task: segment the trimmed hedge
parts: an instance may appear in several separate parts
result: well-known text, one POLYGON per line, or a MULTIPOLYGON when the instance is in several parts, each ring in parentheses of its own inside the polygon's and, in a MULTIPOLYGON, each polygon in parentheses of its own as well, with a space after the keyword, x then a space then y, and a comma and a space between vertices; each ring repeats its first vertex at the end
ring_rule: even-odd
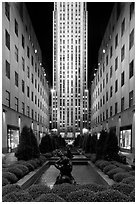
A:
POLYGON ((100 168, 100 165, 104 163, 105 160, 97 160, 95 163, 96 166, 100 168))
POLYGON ((2 176, 2 186, 4 186, 10 183, 7 178, 3 178, 2 176))
POLYGON ((107 172, 111 170, 116 168, 116 166, 112 164, 111 164, 107 166, 105 167, 104 167, 103 171, 106 175, 107 173, 107 172))
POLYGON ((107 174, 112 180, 113 178, 113 176, 117 173, 121 172, 125 172, 122 168, 116 167, 118 168, 112 169, 111 170, 107 172, 107 174))
POLYGON ((108 190, 96 193, 95 196, 94 201, 97 202, 129 202, 129 198, 125 195, 116 190, 110 189, 108 190))
POLYGON ((132 185, 131 184, 134 186, 135 186, 135 177, 134 176, 130 176, 132 177, 124 178, 122 181, 122 183, 128 184, 132 185))
POLYGON ((114 175, 113 179, 115 180, 113 181, 120 182, 123 180, 123 179, 131 176, 130 174, 126 172, 121 172, 123 173, 118 173, 114 175))
POLYGON ((92 184, 85 184, 77 186, 80 188, 78 189, 85 189, 89 190, 93 192, 96 192, 103 191, 108 189, 108 187, 104 185, 100 185, 95 183, 90 183, 92 184))
POLYGON ((99 167, 102 171, 106 166, 110 165, 110 162, 106 161, 105 161, 101 163, 99 167))
POLYGON ((34 199, 38 197, 42 194, 49 193, 51 193, 51 189, 48 187, 44 185, 38 184, 36 184, 31 186, 27 189, 26 189, 32 197, 34 199))
POLYGON ((34 171, 35 167, 31 164, 30 165, 29 161, 25 162, 25 161, 21 163, 23 165, 27 167, 29 171, 29 172, 34 171))
POLYGON ((51 193, 47 194, 43 194, 34 200, 32 201, 35 202, 65 202, 65 200, 59 196, 55 194, 51 193))
POLYGON ((24 176, 29 173, 29 170, 25 165, 21 164, 17 164, 16 163, 15 168, 17 168, 21 169, 24 174, 24 176))
POLYGON ((24 174, 21 169, 14 167, 10 168, 7 170, 11 173, 15 174, 19 180, 20 179, 24 176, 24 174))
POLYGON ((131 176, 135 176, 135 171, 130 171, 128 172, 131 176))
POLYGON ((18 179, 15 175, 15 174, 8 172, 2 172, 2 177, 8 179, 9 182, 11 183, 15 183, 19 180, 18 179))
POLYGON ((9 184, 3 187, 2 188, 2 196, 8 195, 7 194, 15 191, 16 192, 20 191, 21 189, 21 187, 19 185, 15 184, 9 184))
POLYGON ((13 192, 8 194, 3 197, 2 201, 5 202, 29 202, 33 199, 32 198, 28 192, 24 191, 20 192, 13 192))
POLYGON ((66 183, 58 185, 56 185, 54 186, 52 190, 51 190, 53 194, 56 194, 61 197, 65 199, 66 199, 66 197, 68 194, 77 190, 77 186, 72 184, 66 183))
POLYGON ((69 193, 67 197, 66 195, 66 201, 69 202, 94 202, 95 193, 89 190, 83 189, 84 190, 80 190, 69 193))
POLYGON ((118 191, 125 194, 126 195, 128 195, 133 191, 134 187, 130 185, 122 183, 116 183, 112 185, 111 188, 115 190, 119 190, 118 191))
POLYGON ((30 165, 31 163, 32 167, 33 165, 35 170, 38 166, 37 162, 34 160, 30 160, 28 161, 30 165))

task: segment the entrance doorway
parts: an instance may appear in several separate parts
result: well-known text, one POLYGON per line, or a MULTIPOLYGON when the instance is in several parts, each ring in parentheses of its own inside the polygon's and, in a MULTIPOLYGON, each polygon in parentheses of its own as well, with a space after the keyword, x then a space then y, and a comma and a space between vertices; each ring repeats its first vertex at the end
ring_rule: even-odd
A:
POLYGON ((19 143, 19 127, 7 125, 7 150, 9 153, 13 151, 13 149, 17 148, 17 147, 19 143))

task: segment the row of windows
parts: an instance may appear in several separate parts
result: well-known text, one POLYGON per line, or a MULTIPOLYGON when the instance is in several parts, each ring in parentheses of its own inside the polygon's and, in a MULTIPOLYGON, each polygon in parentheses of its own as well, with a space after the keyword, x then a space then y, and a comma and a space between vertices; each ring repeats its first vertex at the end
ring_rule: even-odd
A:
MULTIPOLYGON (((38 93, 40 93, 40 97, 41 95, 44 99, 45 100, 46 100, 46 96, 44 90, 43 91, 41 86, 41 89, 39 83, 38 84, 36 78, 35 80, 35 88, 37 89, 38 87, 38 93)), ((11 70, 9 62, 7 60, 5 61, 6 75, 9 80, 10 78, 10 70, 11 72, 10 68, 11 70)), ((15 86, 18 87, 19 87, 19 76, 17 72, 15 70, 15 86)), ((25 83, 23 79, 22 81, 22 85, 21 83, 22 88, 22 92, 25 93, 25 83)), ((31 78, 31 82, 33 85, 34 81, 34 78, 32 73, 31 78)), ((29 92, 31 91, 27 91, 27 95, 29 98, 29 92)), ((28 87, 27 90, 29 90, 28 87)))
MULTIPOLYGON (((38 119, 38 122, 44 123, 45 120, 46 122, 46 118, 45 118, 39 114, 37 114, 36 110, 35 113, 35 117, 34 114, 34 110, 32 109, 29 108, 31 107, 27 106, 26 107, 26 114, 29 118, 30 116, 31 118, 36 120, 37 121, 38 119), (29 115, 31 114, 31 116, 29 115), (31 113, 30 112, 31 110, 31 113)), ((6 90, 6 104, 9 108, 11 105, 11 96, 10 92, 6 90)), ((19 112, 19 100, 16 96, 14 99, 15 103, 15 111, 19 112)), ((21 103, 22 107, 21 105, 22 112, 21 112, 24 116, 25 114, 25 103, 23 102, 21 103)))
MULTIPOLYGON (((132 60, 129 65, 129 79, 131 79, 134 75, 134 60, 132 60)), ((100 91, 98 87, 98 91, 96 91, 96 99, 105 87, 105 79, 103 79, 103 85, 101 82, 100 87, 100 91)), ((125 72, 124 70, 121 74, 121 88, 125 83, 125 72)), ((115 82, 115 94, 118 90, 118 78, 115 82)), ((108 82, 108 72, 106 75, 106 86, 108 82)), ((110 79, 111 77, 111 71, 110 73, 110 79)), ((111 94, 110 95, 111 97, 111 94)))
MULTIPOLYGON (((95 119, 96 123, 98 123, 104 121, 104 120, 109 118, 108 109, 106 111, 106 115, 104 111, 102 115, 101 113, 100 116, 99 116, 95 119)), ((133 89, 129 94, 129 107, 132 107, 133 105, 133 89)), ((124 111, 125 101, 125 97, 122 97, 121 100, 121 112, 124 111)), ((118 112, 118 102, 116 102, 114 106, 114 110, 115 112, 114 113, 117 114, 118 112)), ((110 117, 113 115, 113 106, 110 106, 110 117)))

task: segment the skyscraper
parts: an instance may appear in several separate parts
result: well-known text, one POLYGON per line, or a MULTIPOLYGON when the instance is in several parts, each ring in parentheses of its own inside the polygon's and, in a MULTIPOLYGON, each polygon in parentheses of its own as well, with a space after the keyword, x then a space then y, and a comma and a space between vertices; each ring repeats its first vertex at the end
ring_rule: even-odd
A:
POLYGON ((62 136, 66 135, 68 137, 74 136, 82 132, 83 128, 87 128, 88 120, 88 101, 87 78, 87 7, 86 3, 82 2, 54 2, 53 21, 53 79, 52 102, 52 127, 57 129, 62 136))

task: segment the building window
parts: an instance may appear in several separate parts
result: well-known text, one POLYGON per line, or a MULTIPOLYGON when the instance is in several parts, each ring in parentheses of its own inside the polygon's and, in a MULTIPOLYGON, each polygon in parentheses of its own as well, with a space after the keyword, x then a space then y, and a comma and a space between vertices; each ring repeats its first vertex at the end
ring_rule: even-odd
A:
POLYGON ((23 34, 22 36, 22 45, 23 49, 25 45, 25 40, 23 34))
POLYGON ((37 90, 37 80, 35 78, 35 87, 37 90))
POLYGON ((29 59, 30 56, 29 47, 27 45, 27 56, 29 59))
POLYGON ((125 81, 124 78, 124 70, 121 74, 121 88, 123 86, 125 81))
POLYGON ((124 111, 124 96, 121 100, 121 112, 124 111))
POLYGON ((115 114, 117 114, 118 110, 118 103, 116 101, 115 106, 115 114))
POLYGON ((116 57, 115 60, 115 72, 118 68, 118 57, 116 57))
POLYGON ((34 95, 32 90, 31 97, 32 102, 33 101, 33 97, 34 95))
POLYGON ((120 142, 119 146, 120 144, 120 149, 125 150, 126 152, 126 150, 130 151, 131 149, 131 145, 132 147, 131 143, 131 139, 132 135, 131 137, 132 132, 131 134, 132 126, 126 126, 124 127, 120 127, 120 142))
POLYGON ((7 17, 9 21, 10 19, 10 6, 8 2, 5 2, 5 14, 7 17))
POLYGON ((112 97, 113 93, 113 86, 111 86, 110 89, 110 99, 112 97))
POLYGON ((30 78, 30 69, 27 65, 27 77, 30 78))
POLYGON ((25 71, 25 61, 23 57, 22 58, 22 70, 25 71))
POLYGON ((10 92, 6 90, 6 104, 9 108, 10 106, 10 92))
POLYGON ((22 114, 25 114, 25 105, 23 101, 22 104, 22 114))
POLYGON ((106 67, 108 64, 108 54, 106 57, 106 67))
POLYGON ((123 36, 125 29, 125 18, 124 18, 121 25, 121 38, 123 36))
POLYGON ((118 33, 115 38, 115 50, 117 48, 118 44, 118 33))
POLYGON ((125 45, 123 45, 123 47, 121 49, 121 63, 124 59, 125 55, 125 45))
POLYGON ((106 85, 108 82, 108 72, 106 75, 106 85))
POLYGON ((30 109, 28 105, 27 107, 27 115, 29 118, 30 114, 30 109))
POLYGON ((23 79, 22 81, 22 90, 23 94, 25 90, 25 83, 23 79))
POLYGON ((18 88, 18 74, 15 70, 15 84, 18 88))
POLYGON ((113 112, 112 106, 110 106, 110 118, 112 116, 113 112))
POLYGON ((10 36, 7 30, 5 30, 5 42, 6 46, 10 51, 10 36))
POLYGON ((133 89, 129 94, 129 107, 133 106, 133 89))
POLYGON ((108 108, 106 111, 106 119, 108 119, 108 108))
POLYGON ((10 78, 10 65, 8 61, 6 59, 6 75, 9 80, 10 78))
POLYGON ((34 110, 32 108, 31 112, 32 120, 34 117, 34 110))
POLYGON ((103 96, 103 106, 105 103, 105 96, 103 96))
POLYGON ((15 18, 15 33, 18 37, 18 24, 15 18))
POLYGON ((35 94, 35 104, 37 104, 37 96, 35 94))
POLYGON ((18 63, 18 49, 16 45, 15 46, 15 59, 18 63))
POLYGON ((27 85, 27 96, 29 99, 29 87, 27 85))
POLYGON ((130 5, 130 21, 134 12, 134 3, 133 1, 130 5))
POLYGON ((118 90, 118 78, 115 82, 115 94, 118 90))
POLYGON ((113 47, 111 45, 110 52, 110 59, 112 57, 113 53, 113 47))
POLYGON ((112 78, 112 74, 113 70, 112 69, 112 65, 110 68, 110 78, 112 78))
POLYGON ((35 71, 37 74, 37 64, 35 62, 35 71))
POLYGON ((129 51, 131 49, 134 44, 134 29, 133 29, 130 34, 129 41, 129 51))
POLYGON ((31 61, 32 67, 34 64, 33 55, 32 57, 31 55, 31 61))
POLYGON ((19 103, 18 105, 19 102, 17 97, 15 97, 15 109, 18 113, 18 111, 19 103))
POLYGON ((108 101, 108 90, 106 93, 106 101, 108 101))
POLYGON ((132 60, 129 65, 129 80, 134 74, 134 60, 132 60))
POLYGON ((103 89, 105 86, 105 79, 103 79, 103 89))
POLYGON ((31 81, 33 85, 34 82, 34 76, 32 72, 32 74, 31 81))

